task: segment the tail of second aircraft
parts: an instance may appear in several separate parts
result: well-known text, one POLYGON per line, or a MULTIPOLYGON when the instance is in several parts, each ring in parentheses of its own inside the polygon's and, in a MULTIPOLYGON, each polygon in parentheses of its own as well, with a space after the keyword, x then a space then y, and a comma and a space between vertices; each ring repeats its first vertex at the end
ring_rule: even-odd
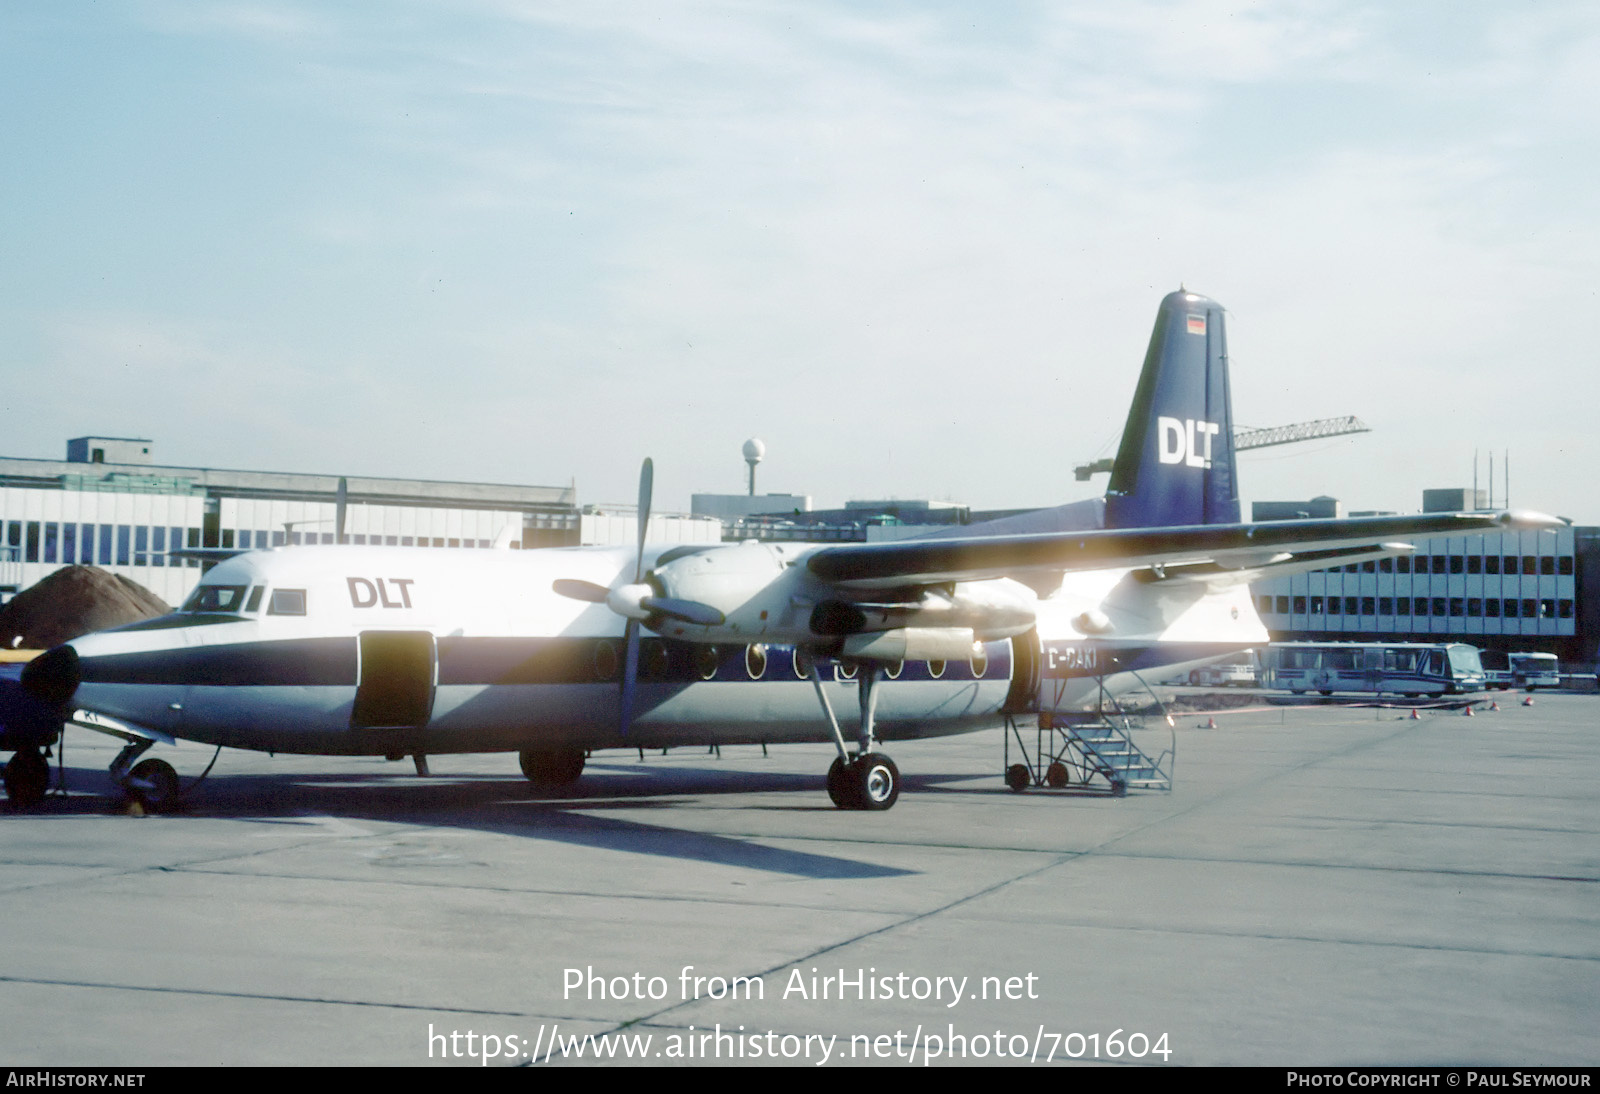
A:
POLYGON ((1235 462, 1224 309, 1213 300, 1183 291, 1171 293, 1161 303, 1105 500, 1105 527, 1130 528, 1239 522, 1240 517, 1235 462))

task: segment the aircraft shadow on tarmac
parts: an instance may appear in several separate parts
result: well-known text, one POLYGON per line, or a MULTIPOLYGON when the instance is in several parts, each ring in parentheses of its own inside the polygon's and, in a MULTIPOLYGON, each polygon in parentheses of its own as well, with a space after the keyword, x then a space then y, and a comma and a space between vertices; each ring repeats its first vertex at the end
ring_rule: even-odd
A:
MULTIPOLYGON (((730 837, 626 818, 594 815, 594 810, 663 812, 687 804, 689 796, 763 792, 804 793, 806 801, 764 808, 835 813, 816 776, 707 767, 661 767, 643 771, 632 765, 597 764, 569 794, 552 795, 535 790, 524 779, 480 774, 416 776, 408 772, 231 774, 217 772, 185 794, 175 819, 223 819, 303 825, 308 817, 460 828, 820 879, 882 878, 916 873, 871 862, 770 846, 753 837, 730 837)), ((104 771, 67 765, 64 770, 70 794, 51 793, 30 815, 80 816, 127 812, 127 800, 117 797, 104 771)), ((839 840, 849 842, 858 831, 846 822, 871 814, 840 813, 839 840)), ((907 780, 910 788, 935 781, 907 780)))

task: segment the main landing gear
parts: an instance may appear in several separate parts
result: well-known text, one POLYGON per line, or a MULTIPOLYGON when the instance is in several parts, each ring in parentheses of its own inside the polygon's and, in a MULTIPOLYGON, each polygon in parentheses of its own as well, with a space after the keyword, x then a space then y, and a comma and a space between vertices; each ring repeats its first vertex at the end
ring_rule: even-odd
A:
POLYGON ((827 787, 830 798, 837 808, 878 811, 890 809, 897 800, 900 790, 900 777, 897 767, 888 756, 874 751, 874 725, 877 688, 883 677, 882 665, 865 662, 858 671, 860 716, 857 752, 849 751, 821 681, 817 664, 814 658, 809 666, 809 674, 829 723, 838 754, 827 772, 827 787))
POLYGON ((49 765, 44 755, 36 747, 18 750, 4 766, 3 781, 8 799, 14 808, 29 808, 41 802, 48 791, 49 779, 49 765))

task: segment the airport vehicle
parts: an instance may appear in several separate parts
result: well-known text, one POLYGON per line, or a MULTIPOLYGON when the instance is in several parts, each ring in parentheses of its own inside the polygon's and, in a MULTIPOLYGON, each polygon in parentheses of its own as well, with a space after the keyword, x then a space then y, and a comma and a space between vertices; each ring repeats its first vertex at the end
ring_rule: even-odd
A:
POLYGON ((1483 651, 1480 656, 1484 666, 1487 688, 1502 690, 1524 688, 1531 692, 1540 687, 1555 688, 1560 686, 1559 663, 1555 654, 1536 652, 1510 652, 1483 651))
POLYGON ((1461 643, 1387 643, 1297 642, 1271 644, 1264 661, 1265 686, 1301 694, 1316 690, 1325 696, 1341 692, 1419 696, 1470 693, 1484 690, 1485 676, 1477 648, 1461 643))
POLYGON ((1190 686, 1235 687, 1251 688, 1257 686, 1259 670, 1252 651, 1248 651, 1251 655, 1249 660, 1229 660, 1201 666, 1188 673, 1187 682, 1190 686))
MULTIPOLYGON (((18 685, 0 692, 42 724, 68 721, 127 739, 112 777, 155 809, 172 804, 179 787, 171 765, 142 753, 174 738, 271 752, 412 756, 421 771, 430 753, 518 751, 526 777, 544 787, 573 782, 594 749, 802 741, 833 742, 827 789, 840 808, 889 809, 900 793, 899 773, 878 742, 986 728, 1034 708, 1047 681, 1052 709, 1093 702, 1155 668, 1178 672, 1267 640, 1247 585, 1265 575, 1365 560, 1410 550, 1397 536, 1454 534, 1550 520, 1477 513, 1240 524, 1223 308, 1183 290, 1162 301, 1106 496, 962 528, 958 534, 873 543, 650 546, 646 540, 653 472, 648 460, 641 475, 638 547, 454 552, 366 546, 287 547, 239 554, 213 567, 177 613, 58 645, 28 664, 18 685), (838 704, 857 707, 853 750, 833 711, 838 704)), ((6 769, 14 801, 42 794, 46 732, 0 738, 16 754, 6 769)))

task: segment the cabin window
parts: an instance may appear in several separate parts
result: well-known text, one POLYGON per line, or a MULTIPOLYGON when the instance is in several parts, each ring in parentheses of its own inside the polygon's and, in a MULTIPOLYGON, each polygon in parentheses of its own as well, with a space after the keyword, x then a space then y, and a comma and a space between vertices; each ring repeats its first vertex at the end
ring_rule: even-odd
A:
POLYGON ((306 615, 306 592, 302 589, 273 589, 269 606, 269 614, 302 616, 306 615))

